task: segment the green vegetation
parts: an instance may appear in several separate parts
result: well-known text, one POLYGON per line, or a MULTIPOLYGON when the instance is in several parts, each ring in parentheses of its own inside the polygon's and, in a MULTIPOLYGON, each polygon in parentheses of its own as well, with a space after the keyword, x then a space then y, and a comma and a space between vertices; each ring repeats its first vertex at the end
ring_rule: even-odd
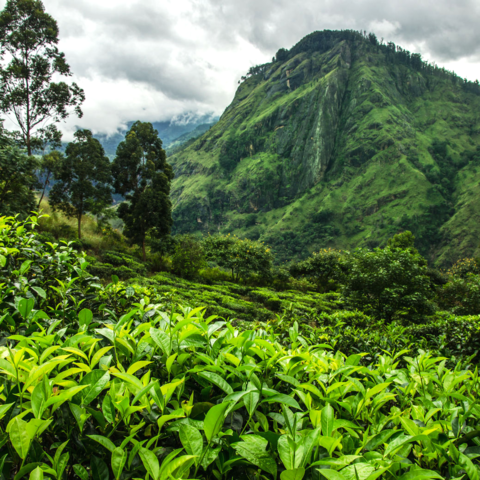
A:
POLYGON ((119 206, 118 215, 123 221, 125 225, 124 234, 137 244, 142 246, 144 262, 146 258, 145 242, 148 234, 161 238, 169 234, 172 226, 170 192, 170 183, 174 175, 171 167, 166 160, 166 154, 162 147, 162 142, 151 124, 138 121, 133 124, 124 141, 119 144, 116 157, 112 165, 115 192, 124 196, 128 200, 119 206))
MULTIPOLYGON (((69 217, 77 217, 78 225, 78 238, 81 239, 81 224, 82 218, 85 213, 99 214, 112 204, 111 187, 111 169, 110 164, 99 141, 93 138, 92 133, 88 130, 78 130, 74 135, 76 140, 68 144, 65 152, 66 156, 55 167, 55 177, 57 181, 51 190, 49 196, 49 203, 54 210, 58 209, 62 211, 69 217)), ((51 159, 53 154, 49 154, 51 159)), ((49 157, 44 157, 44 161, 49 157)))
MULTIPOLYGON (((479 353, 480 349, 480 259, 467 256, 443 272, 428 265, 463 257, 464 247, 452 254, 445 245, 449 230, 467 211, 455 207, 475 192, 478 129, 469 109, 478 106, 480 89, 392 44, 382 45, 373 34, 328 31, 312 33, 289 51, 281 48, 270 64, 254 66, 242 80, 234 102, 216 126, 178 150, 172 161, 179 172, 174 188, 178 234, 171 236, 172 203, 169 197, 173 173, 157 131, 151 123, 133 122, 111 166, 99 141, 87 130, 79 130, 65 151, 32 156, 32 149, 59 141, 54 125, 32 136, 33 123, 22 126, 28 157, 11 134, 0 131, 0 214, 0 240, 0 480, 141 480, 271 480, 480 479, 479 353), (126 201, 110 209, 112 190, 126 201), (199 225, 206 231, 215 226, 216 235, 193 234, 199 225), (30 212, 38 204, 49 216, 30 212), (52 177, 56 183, 44 199, 52 177)), ((77 87, 49 83, 54 72, 69 74, 63 55, 56 50, 58 28, 39 0, 9 0, 0 17, 0 38, 10 54, 20 48, 28 64, 3 80, 15 82, 38 60, 42 76, 34 86, 53 101, 31 117, 57 120, 66 116, 66 106, 78 106, 84 95, 77 87), (47 45, 45 58, 29 59, 27 49, 47 45)), ((28 107, 29 89, 20 94, 16 108, 28 107)), ((2 110, 14 108, 7 95, 2 110)))
POLYGON ((35 158, 25 156, 22 151, 16 144, 6 133, 0 124, 0 170, 1 174, 0 181, 0 213, 9 215, 16 214, 27 214, 34 209, 36 205, 34 188, 36 187, 38 182, 36 174, 38 163, 35 158))
POLYGON ((42 150, 49 144, 55 147, 60 146, 61 134, 55 124, 69 117, 69 110, 73 109, 78 117, 82 116, 81 105, 85 98, 84 92, 73 82, 70 86, 64 82, 53 82, 54 77, 71 76, 70 67, 66 62, 65 55, 58 50, 59 32, 57 23, 45 10, 42 2, 38 0, 8 0, 0 16, 0 47, 2 54, 8 53, 4 60, 9 61, 0 66, 0 76, 2 83, 1 110, 5 113, 12 113, 20 130, 16 132, 18 140, 30 155, 36 150, 42 150))
POLYGON ((289 50, 281 49, 272 63, 253 68, 240 84, 234 99, 217 124, 196 141, 175 153, 169 160, 176 173, 172 186, 174 233, 215 232, 263 241, 271 246, 278 262, 307 259, 313 252, 326 248, 349 250, 382 246, 396 233, 409 229, 416 236, 416 246, 432 265, 448 267, 458 259, 477 255, 480 228, 475 213, 478 208, 478 184, 480 87, 438 67, 422 62, 421 58, 393 44, 384 45, 373 37, 355 32, 324 32, 310 34, 289 50), (249 221, 251 215, 255 215, 255 223, 249 221))
MULTIPOLYGON (((3 331, 0 364, 0 471, 4 478, 79 478, 84 480, 127 479, 250 478, 257 475, 267 479, 339 479, 478 478, 480 416, 477 408, 479 392, 478 370, 471 365, 470 351, 479 347, 480 317, 441 317, 429 325, 416 325, 405 329, 391 323, 385 326, 359 311, 342 311, 332 303, 307 321, 292 308, 284 310, 275 322, 243 324, 237 328, 227 319, 207 314, 202 307, 191 309, 152 285, 160 279, 152 276, 150 285, 122 284, 115 275, 110 283, 102 285, 90 273, 89 261, 67 244, 43 243, 37 232, 39 218, 32 217, 23 223, 0 217, 0 327, 3 331)), ((403 252, 417 255, 409 246, 403 252)), ((392 245, 385 250, 402 251, 392 245)))

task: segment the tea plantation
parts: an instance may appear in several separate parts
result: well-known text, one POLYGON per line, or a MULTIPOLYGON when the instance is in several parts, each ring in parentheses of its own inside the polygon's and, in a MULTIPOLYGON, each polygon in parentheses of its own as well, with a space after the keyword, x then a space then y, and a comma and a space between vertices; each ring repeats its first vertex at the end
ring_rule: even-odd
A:
POLYGON ((419 324, 397 318, 387 321, 350 308, 341 293, 279 291, 225 282, 195 283, 164 273, 137 280, 104 282, 89 273, 93 266, 69 244, 42 241, 36 232, 38 220, 35 216, 22 223, 3 216, 0 221, 0 326, 2 333, 0 352, 0 468, 3 478, 60 479, 243 479, 319 480, 428 479, 479 478, 480 432, 479 383, 476 354, 479 338, 479 317, 437 312, 419 324))

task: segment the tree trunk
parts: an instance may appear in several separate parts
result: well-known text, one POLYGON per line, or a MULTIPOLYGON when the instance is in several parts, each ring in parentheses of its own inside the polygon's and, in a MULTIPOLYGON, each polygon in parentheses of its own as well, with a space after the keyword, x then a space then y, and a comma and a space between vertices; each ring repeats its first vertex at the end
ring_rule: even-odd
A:
POLYGON ((81 211, 78 215, 78 235, 79 241, 81 238, 81 226, 82 214, 81 211))
POLYGON ((145 263, 146 261, 146 251, 145 242, 145 238, 144 236, 142 243, 143 260, 145 263))
POLYGON ((49 172, 45 181, 45 182, 41 197, 38 204, 38 209, 40 209, 41 203, 44 197, 46 188, 49 183, 50 172, 49 172))

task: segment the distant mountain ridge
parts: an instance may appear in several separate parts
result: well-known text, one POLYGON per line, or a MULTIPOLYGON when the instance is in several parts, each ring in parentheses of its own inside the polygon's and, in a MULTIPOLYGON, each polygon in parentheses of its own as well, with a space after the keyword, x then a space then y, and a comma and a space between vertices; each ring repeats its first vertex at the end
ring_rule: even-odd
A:
POLYGON ((199 138, 180 149, 170 160, 175 172, 172 194, 176 232, 231 233, 261 240, 271 245, 282 260, 305 257, 315 250, 326 247, 350 249, 360 246, 381 246, 395 233, 409 228, 416 235, 418 246, 433 264, 446 265, 458 258, 477 254, 480 232, 480 88, 478 82, 467 82, 451 72, 423 62, 421 57, 393 44, 380 44, 375 36, 351 31, 325 31, 310 34, 289 50, 280 49, 273 62, 253 67, 239 87, 232 102, 216 124, 199 138))
MULTIPOLYGON (((166 148, 173 144, 178 146, 192 138, 202 134, 218 121, 218 118, 212 114, 208 115, 191 115, 186 114, 185 116, 167 121, 159 122, 152 122, 155 129, 159 132, 159 136, 163 143, 163 147, 166 148)), ((104 148, 107 155, 111 157, 115 156, 117 147, 120 142, 124 140, 126 133, 134 122, 131 121, 127 123, 127 129, 118 132, 112 135, 100 134, 95 134, 94 137, 98 139, 104 148)))

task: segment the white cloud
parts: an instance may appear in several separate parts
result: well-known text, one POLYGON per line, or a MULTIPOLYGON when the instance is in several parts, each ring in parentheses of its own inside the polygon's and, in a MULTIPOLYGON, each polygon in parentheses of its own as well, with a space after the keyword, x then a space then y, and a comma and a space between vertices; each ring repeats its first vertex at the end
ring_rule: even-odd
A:
MULTIPOLYGON (((477 78, 480 65, 480 31, 477 26, 480 18, 480 3, 476 0, 451 0, 390 2, 381 0, 254 0, 85 0, 44 0, 45 9, 58 21, 60 29, 60 47, 74 71, 73 80, 85 89, 87 98, 83 108, 85 114, 83 119, 70 118, 63 128, 71 133, 76 125, 110 134, 130 120, 161 121, 181 116, 185 112, 213 113, 220 114, 232 99, 240 76, 252 65, 269 61, 280 47, 289 48, 313 30, 332 29, 372 30, 386 41, 391 40, 473 80, 477 78)), ((6 3, 0 0, 0 8, 6 3)))
POLYGON ((401 26, 398 21, 392 22, 385 19, 380 21, 376 20, 370 21, 368 30, 375 33, 379 39, 384 38, 390 38, 394 35, 400 30, 401 26))

